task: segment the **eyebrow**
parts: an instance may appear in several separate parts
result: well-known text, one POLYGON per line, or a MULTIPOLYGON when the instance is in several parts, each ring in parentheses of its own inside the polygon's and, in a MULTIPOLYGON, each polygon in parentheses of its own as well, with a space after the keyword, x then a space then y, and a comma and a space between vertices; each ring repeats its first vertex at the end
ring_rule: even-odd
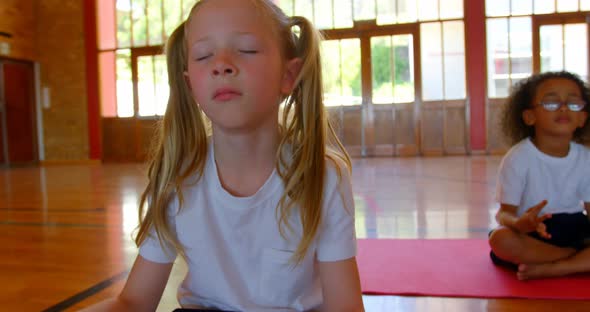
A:
MULTIPOLYGON (((543 98, 548 97, 555 96, 559 96, 558 92, 554 91, 550 91, 550 92, 543 94, 543 98)), ((569 96, 580 97, 582 96, 579 94, 570 92, 570 93, 566 94, 569 96)))
MULTIPOLYGON (((232 35, 237 37, 238 36, 251 36, 256 37, 254 33, 250 32, 240 31, 238 32, 233 32, 232 35)), ((195 43, 205 42, 211 40, 211 38, 210 36, 206 36, 201 38, 200 38, 193 43, 197 44, 195 43)))

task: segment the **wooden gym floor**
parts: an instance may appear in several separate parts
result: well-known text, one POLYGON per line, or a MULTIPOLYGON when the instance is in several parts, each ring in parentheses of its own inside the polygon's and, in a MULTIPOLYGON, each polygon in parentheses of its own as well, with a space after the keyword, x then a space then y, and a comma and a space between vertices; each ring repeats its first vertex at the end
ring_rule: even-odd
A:
MULTIPOLYGON (((0 311, 73 311, 114 295, 123 287, 126 274, 138 251, 130 239, 137 222, 137 200, 145 184, 144 164, 104 164, 100 165, 68 165, 37 167, 0 168, 0 311)), ((359 238, 486 238, 488 230, 495 226, 494 215, 497 208, 494 198, 496 172, 500 159, 497 155, 471 157, 419 158, 374 158, 354 160, 353 183, 357 208, 357 231, 359 238)), ((380 296, 364 296, 366 312, 399 311, 446 311, 461 312, 484 311, 590 311, 590 301, 522 300, 502 299, 494 300, 424 297, 380 296)), ((158 311, 171 311, 177 306, 175 291, 186 269, 182 262, 175 266, 158 311)))

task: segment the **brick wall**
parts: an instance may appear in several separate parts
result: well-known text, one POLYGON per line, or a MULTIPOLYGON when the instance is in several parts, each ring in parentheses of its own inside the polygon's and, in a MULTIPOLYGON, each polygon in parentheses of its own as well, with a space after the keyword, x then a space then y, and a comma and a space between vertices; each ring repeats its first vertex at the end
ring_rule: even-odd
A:
POLYGON ((0 54, 0 56, 8 57, 18 59, 32 60, 36 58, 35 40, 36 36, 35 21, 34 22, 35 10, 35 0, 0 0, 0 31, 10 34, 11 38, 0 36, 0 43, 5 43, 10 45, 10 53, 7 55, 0 54))
POLYGON ((0 0, 0 31, 12 33, 13 37, 7 40, 0 37, 0 41, 11 41, 11 52, 9 58, 38 61, 41 68, 41 86, 50 88, 51 100, 51 107, 42 111, 43 117, 45 153, 46 160, 85 160, 89 158, 87 102, 85 62, 83 1, 79 0, 0 0))
POLYGON ((51 98, 51 108, 43 110, 43 117, 45 144, 45 155, 47 160, 72 160, 89 159, 87 103, 85 61, 83 10, 83 1, 77 0, 37 0, 37 50, 38 59, 41 65, 41 74, 42 86, 50 88, 51 98))

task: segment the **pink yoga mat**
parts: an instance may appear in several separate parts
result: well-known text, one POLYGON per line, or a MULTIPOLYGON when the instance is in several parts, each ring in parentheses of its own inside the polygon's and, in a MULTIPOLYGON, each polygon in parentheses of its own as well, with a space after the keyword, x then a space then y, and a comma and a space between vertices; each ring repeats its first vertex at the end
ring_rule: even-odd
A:
POLYGON ((461 239, 360 239, 358 243, 358 254, 357 258, 361 279, 363 294, 429 296, 491 298, 569 299, 590 299, 590 274, 571 276, 572 277, 524 281, 517 280, 516 272, 494 266, 489 258, 489 248, 487 240, 461 239))

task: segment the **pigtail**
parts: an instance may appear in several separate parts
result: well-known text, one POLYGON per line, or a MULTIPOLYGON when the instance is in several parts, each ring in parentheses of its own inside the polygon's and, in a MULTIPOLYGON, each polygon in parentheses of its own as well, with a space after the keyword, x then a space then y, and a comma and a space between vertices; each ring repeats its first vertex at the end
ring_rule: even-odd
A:
POLYGON ((139 229, 135 239, 136 244, 140 245, 149 236, 151 229, 155 230, 160 241, 165 241, 173 245, 177 251, 184 255, 184 251, 170 227, 168 207, 174 194, 178 197, 180 210, 183 202, 183 198, 181 189, 184 183, 194 172, 199 172, 199 178, 202 174, 207 154, 207 133, 205 125, 205 121, 199 108, 195 103, 183 76, 187 68, 187 51, 185 35, 185 23, 181 23, 171 35, 166 46, 166 51, 170 92, 167 108, 164 116, 158 127, 158 133, 150 157, 148 173, 149 182, 140 199, 139 213, 140 223, 139 229))
POLYGON ((300 207, 299 214, 303 235, 292 260, 298 263, 305 257, 308 248, 316 236, 319 227, 322 221, 322 210, 324 187, 326 172, 326 158, 334 160, 338 158, 344 160, 350 171, 350 160, 327 118, 327 113, 323 104, 323 94, 320 49, 321 35, 306 18, 295 16, 290 19, 287 38, 292 38, 293 42, 288 43, 295 52, 294 57, 300 58, 303 62, 292 93, 287 99, 284 109, 282 124, 284 133, 279 151, 278 171, 285 184, 285 191, 279 203, 279 228, 283 237, 285 228, 292 230, 288 221, 292 214, 296 203, 300 207), (292 27, 297 27, 299 31, 298 36, 292 33, 292 27), (332 151, 331 146, 326 145, 335 145, 337 151, 332 151), (291 147, 287 152, 285 146, 291 147))

